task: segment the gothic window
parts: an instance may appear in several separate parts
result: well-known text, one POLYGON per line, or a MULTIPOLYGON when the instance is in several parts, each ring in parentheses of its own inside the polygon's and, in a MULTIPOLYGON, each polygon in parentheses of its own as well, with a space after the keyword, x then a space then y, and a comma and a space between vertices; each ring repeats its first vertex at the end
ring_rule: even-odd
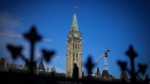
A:
POLYGON ((77 48, 78 50, 78 44, 76 44, 77 48))
POLYGON ((77 52, 76 57, 78 57, 78 53, 77 52))
POLYGON ((74 47, 74 42, 73 44, 73 49, 74 47))
POLYGON ((75 43, 75 49, 77 49, 77 45, 75 43))
POLYGON ((74 59, 75 55, 73 52, 73 57, 74 59))
POLYGON ((78 48, 76 43, 76 50, 78 48))
POLYGON ((76 50, 77 48, 77 43, 76 45, 76 50))

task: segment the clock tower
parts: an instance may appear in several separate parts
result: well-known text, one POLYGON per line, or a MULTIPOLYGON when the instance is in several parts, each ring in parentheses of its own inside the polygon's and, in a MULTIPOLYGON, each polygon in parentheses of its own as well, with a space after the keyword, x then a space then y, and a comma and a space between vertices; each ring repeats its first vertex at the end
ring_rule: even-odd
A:
POLYGON ((79 29, 77 20, 76 13, 73 14, 72 24, 69 32, 67 37, 67 41, 66 46, 67 44, 66 49, 67 47, 66 52, 66 77, 72 77, 73 70, 74 66, 74 63, 76 63, 79 69, 78 72, 79 70, 79 78, 83 77, 82 76, 82 36, 79 29))

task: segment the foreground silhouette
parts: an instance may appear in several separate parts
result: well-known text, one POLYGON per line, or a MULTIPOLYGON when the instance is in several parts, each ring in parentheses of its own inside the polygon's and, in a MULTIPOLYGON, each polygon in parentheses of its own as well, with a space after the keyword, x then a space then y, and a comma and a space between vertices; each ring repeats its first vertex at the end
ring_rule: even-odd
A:
MULTIPOLYGON (((129 57, 131 65, 131 69, 128 69, 127 67, 127 63, 125 60, 124 62, 120 61, 117 62, 119 65, 122 71, 124 72, 125 70, 130 74, 131 78, 131 83, 138 83, 136 79, 139 73, 142 73, 144 75, 147 68, 147 65, 145 64, 138 64, 138 68, 139 68, 137 72, 135 71, 135 67, 134 62, 135 56, 136 58, 138 54, 135 52, 132 46, 133 45, 130 45, 128 50, 127 50, 125 54, 129 57)), ((125 81, 124 78, 123 80, 125 81)))
POLYGON ((78 68, 79 69, 77 65, 76 64, 75 62, 74 64, 73 75, 73 79, 72 84, 75 82, 78 84, 79 84, 78 79, 79 75, 78 77, 79 72, 78 68))
MULTIPOLYGON (((22 46, 15 46, 11 44, 7 44, 6 48, 10 51, 12 58, 16 59, 17 58, 19 57, 22 58, 28 67, 28 69, 27 71, 21 70, 23 71, 17 70, 11 70, 10 68, 8 72, 0 71, 0 83, 3 84, 3 83, 8 84, 26 84, 30 83, 35 84, 69 84, 74 82, 78 83, 87 84, 128 84, 132 84, 136 83, 141 84, 148 84, 149 82, 149 78, 147 74, 144 82, 136 82, 136 78, 139 73, 145 74, 145 71, 147 67, 147 65, 139 64, 138 65, 139 68, 137 72, 135 72, 134 58, 137 57, 137 53, 135 53, 132 46, 129 46, 129 50, 126 53, 126 54, 130 59, 131 63, 131 67, 130 71, 127 67, 126 68, 127 62, 118 61, 117 63, 118 63, 122 71, 127 71, 131 76, 131 82, 129 83, 123 78, 122 81, 106 81, 95 79, 95 78, 91 76, 92 72, 92 68, 93 69, 95 64, 92 61, 92 56, 88 56, 87 60, 85 64, 86 69, 88 74, 86 78, 84 75, 84 73, 83 71, 82 78, 83 79, 79 79, 78 76, 78 68, 76 64, 74 66, 73 74, 73 78, 60 77, 55 74, 39 74, 35 73, 37 72, 34 66, 36 65, 37 61, 35 61, 33 60, 35 56, 34 57, 35 44, 43 38, 37 33, 35 26, 32 26, 30 31, 24 34, 24 37, 29 41, 31 48, 30 46, 30 60, 28 60, 29 58, 24 58, 27 56, 25 56, 20 52, 24 49, 23 48, 22 46)), ((55 53, 55 51, 45 50, 47 49, 41 49, 42 54, 43 52, 44 59, 46 62, 50 62, 52 58, 52 57, 55 53)))

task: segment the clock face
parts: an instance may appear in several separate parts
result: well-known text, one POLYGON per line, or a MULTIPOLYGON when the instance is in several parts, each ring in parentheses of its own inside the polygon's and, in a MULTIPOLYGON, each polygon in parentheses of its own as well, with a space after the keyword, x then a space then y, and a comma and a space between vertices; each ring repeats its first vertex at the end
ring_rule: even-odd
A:
POLYGON ((79 36, 75 33, 74 36, 75 37, 79 36))

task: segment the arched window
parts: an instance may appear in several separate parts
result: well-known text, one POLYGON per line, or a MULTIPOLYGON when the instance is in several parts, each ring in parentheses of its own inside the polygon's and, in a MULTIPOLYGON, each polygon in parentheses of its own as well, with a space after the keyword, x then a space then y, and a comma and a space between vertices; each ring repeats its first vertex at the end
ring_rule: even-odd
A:
POLYGON ((73 59, 75 57, 75 53, 73 53, 73 59))
POLYGON ((77 44, 75 44, 75 49, 77 49, 77 44))
POLYGON ((73 49, 74 47, 74 42, 73 44, 73 49))

